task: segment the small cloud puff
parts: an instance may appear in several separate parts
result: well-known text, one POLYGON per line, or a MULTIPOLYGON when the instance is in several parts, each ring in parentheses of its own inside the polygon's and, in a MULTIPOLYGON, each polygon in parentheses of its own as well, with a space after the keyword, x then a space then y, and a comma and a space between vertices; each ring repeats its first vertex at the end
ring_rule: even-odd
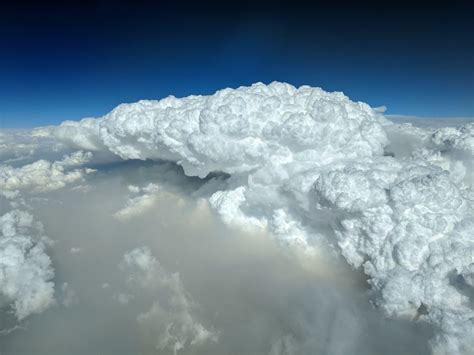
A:
POLYGON ((152 207, 156 201, 158 197, 159 185, 150 183, 146 186, 142 188, 137 186, 131 185, 128 186, 128 190, 133 194, 140 194, 137 196, 129 197, 126 203, 126 205, 114 214, 114 217, 119 220, 125 221, 136 216, 141 214, 152 207))
POLYGON ((156 337, 156 345, 157 350, 171 349, 175 354, 180 350, 189 346, 199 345, 209 341, 217 341, 217 334, 203 326, 195 317, 193 310, 196 306, 191 297, 184 287, 178 273, 170 274, 163 269, 156 258, 152 254, 148 247, 136 248, 125 254, 119 268, 125 272, 131 293, 124 293, 117 296, 120 303, 127 304, 139 295, 148 292, 157 297, 148 311, 141 313, 137 316, 137 321, 148 331, 154 332, 156 337))

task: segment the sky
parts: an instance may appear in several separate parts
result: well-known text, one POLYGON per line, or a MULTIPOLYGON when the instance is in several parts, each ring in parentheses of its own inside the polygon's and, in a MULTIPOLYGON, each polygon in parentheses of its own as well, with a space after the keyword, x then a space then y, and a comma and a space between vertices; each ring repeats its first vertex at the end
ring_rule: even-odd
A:
POLYGON ((423 5, 391 1, 359 4, 339 2, 335 4, 273 1, 269 2, 233 1, 222 2, 134 1, 26 2, 4 4, 0 17, 0 127, 27 127, 56 124, 64 120, 101 116, 122 102, 132 102, 142 99, 157 99, 171 95, 210 94, 223 87, 236 87, 257 82, 285 81, 296 86, 303 85, 319 86, 328 91, 342 91, 352 99, 366 102, 373 106, 388 106, 387 113, 435 117, 474 117, 474 5, 471 1, 454 0, 441 5, 423 5))

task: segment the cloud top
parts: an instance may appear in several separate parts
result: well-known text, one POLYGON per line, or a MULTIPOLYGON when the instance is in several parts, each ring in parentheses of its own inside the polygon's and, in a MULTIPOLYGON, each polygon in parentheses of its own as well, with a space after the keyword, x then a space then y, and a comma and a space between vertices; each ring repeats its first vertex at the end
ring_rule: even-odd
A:
POLYGON ((341 93, 328 93, 319 88, 303 86, 298 89, 288 84, 275 82, 267 86, 260 83, 247 87, 221 90, 210 96, 192 96, 180 99, 171 96, 158 101, 140 101, 136 103, 120 105, 108 114, 97 120, 86 119, 79 122, 65 122, 54 131, 57 137, 82 149, 95 150, 107 149, 124 159, 156 159, 172 160, 182 165, 188 175, 206 176, 211 171, 221 171, 229 173, 245 172, 261 167, 271 160, 308 160, 316 164, 344 156, 370 156, 381 152, 386 142, 385 134, 379 122, 381 115, 364 103, 354 103, 341 93))

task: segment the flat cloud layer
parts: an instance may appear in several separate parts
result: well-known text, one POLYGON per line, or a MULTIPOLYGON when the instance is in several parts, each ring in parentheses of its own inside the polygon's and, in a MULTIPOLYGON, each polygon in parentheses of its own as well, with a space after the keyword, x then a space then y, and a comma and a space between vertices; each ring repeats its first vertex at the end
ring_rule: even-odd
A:
MULTIPOLYGON (((169 97, 162 100, 120 105, 106 116, 25 132, 1 133, 3 163, 0 167, 0 181, 5 203, 5 221, 14 213, 40 214, 39 200, 50 206, 58 195, 58 204, 75 205, 78 193, 91 199, 94 192, 105 198, 98 202, 105 210, 95 222, 105 230, 132 225, 170 198, 180 209, 197 200, 195 209, 185 209, 190 217, 209 207, 228 225, 211 229, 220 238, 197 236, 195 241, 186 240, 167 257, 179 259, 187 247, 209 242, 207 254, 222 270, 189 279, 169 275, 153 255, 154 237, 145 238, 145 245, 131 243, 116 253, 116 239, 103 240, 108 247, 89 249, 97 243, 89 238, 68 247, 80 260, 90 253, 107 258, 122 256, 121 271, 126 265, 141 268, 148 278, 144 300, 123 283, 124 290, 108 296, 137 313, 136 320, 154 334, 158 342, 144 342, 158 351, 180 352, 297 354, 304 353, 378 353, 375 339, 357 334, 351 325, 363 320, 369 335, 385 315, 396 323, 383 325, 378 336, 399 353, 424 353, 428 334, 433 333, 429 342, 433 354, 466 354, 473 351, 474 337, 473 282, 474 276, 474 233, 473 188, 474 122, 457 128, 427 129, 389 122, 380 111, 343 95, 305 86, 298 88, 278 82, 218 91, 212 96, 169 97), (265 281, 257 285, 252 277, 238 271, 248 261, 239 246, 224 262, 218 258, 232 248, 217 241, 232 232, 247 242, 249 235, 277 242, 279 252, 257 254, 266 261, 256 267, 266 271, 265 281), (205 287, 230 287, 229 300, 206 304, 213 294, 205 287), (292 265, 292 276, 302 284, 283 281, 277 274, 281 260, 292 265), (240 323, 255 328, 262 344, 248 336, 248 349, 235 341, 244 338, 240 323), (277 292, 302 305, 287 309, 272 298, 277 292), (245 319, 227 309, 234 303, 255 311, 245 319), (234 272, 241 278, 243 290, 228 283, 234 272), (324 312, 339 309, 330 331, 324 330, 332 316, 324 312), (114 179, 128 181, 122 190, 112 189, 114 179), (298 291, 305 282, 314 283, 306 292, 298 291), (365 274, 371 291, 365 290, 361 271, 365 274), (213 307, 231 318, 213 315, 213 307), (404 341, 412 350, 396 348, 404 341), (400 332, 401 324, 409 329, 408 333, 400 332), (255 289, 251 298, 244 289, 255 289), (272 281, 279 286, 270 293, 272 281), (35 137, 26 144, 28 134, 35 137), (300 311, 309 315, 300 319, 300 311), (376 311, 370 309, 369 297, 376 311), (61 188, 72 192, 61 194, 61 188)), ((20 248, 25 233, 12 227, 0 240, 14 240, 23 263, 8 263, 8 276, 0 279, 0 291, 4 305, 10 305, 20 320, 53 306, 53 277, 52 263, 58 272, 71 267, 67 259, 51 263, 46 249, 57 255, 59 246, 39 243, 38 257, 30 257, 30 247, 20 248), (25 268, 40 275, 26 292, 19 291, 29 276, 25 268)), ((73 305, 76 298, 72 281, 55 277, 58 303, 73 305)), ((54 240, 70 241, 66 227, 54 231, 55 219, 44 215, 40 220, 55 233, 54 240)), ((116 232, 124 240, 144 239, 139 234, 116 232)), ((196 223, 210 224, 210 216, 201 214, 196 223)), ((87 208, 77 207, 78 218, 86 219, 87 208)), ((105 294, 111 293, 109 280, 102 282, 105 294)), ((190 253, 187 264, 203 260, 190 253)), ((86 305, 96 302, 92 296, 82 296, 86 305)), ((119 279, 119 271, 109 271, 107 277, 119 279)), ((147 228, 155 229, 152 222, 147 221, 147 228)), ((170 238, 157 235, 156 240, 170 238)))

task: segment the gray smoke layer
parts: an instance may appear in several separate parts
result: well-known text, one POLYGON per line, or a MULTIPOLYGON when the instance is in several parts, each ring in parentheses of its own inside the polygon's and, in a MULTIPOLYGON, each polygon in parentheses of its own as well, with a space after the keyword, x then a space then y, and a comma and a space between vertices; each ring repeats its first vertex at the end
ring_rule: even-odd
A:
MULTIPOLYGON (((261 354, 429 354, 428 341, 432 336, 432 328, 407 319, 387 320, 371 306, 369 286, 362 274, 350 269, 343 261, 333 257, 306 257, 305 261, 275 245, 274 239, 265 233, 244 233, 225 226, 200 197, 218 190, 227 176, 218 175, 204 179, 186 177, 180 168, 173 164, 129 161, 124 163, 98 165, 82 184, 37 195, 29 201, 29 212, 44 224, 44 232, 53 242, 47 249, 55 272, 55 304, 47 310, 18 322, 8 306, 3 307, 1 317, 0 353, 4 355, 29 354, 261 354)), ((2 214, 6 212, 6 200, 2 200, 2 214)))

